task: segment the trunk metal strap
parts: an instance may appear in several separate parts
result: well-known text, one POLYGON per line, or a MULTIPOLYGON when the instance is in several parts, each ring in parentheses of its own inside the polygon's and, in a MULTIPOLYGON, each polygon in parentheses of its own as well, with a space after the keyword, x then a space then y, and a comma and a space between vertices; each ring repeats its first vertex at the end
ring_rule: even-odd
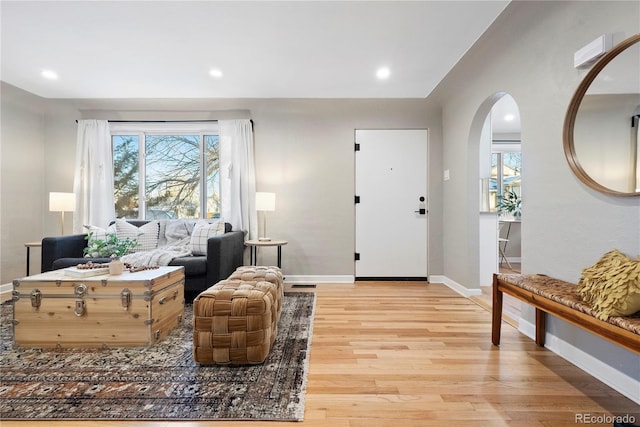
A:
POLYGON ((75 315, 79 317, 81 317, 85 312, 85 301, 83 300, 76 300, 75 305, 75 315))
POLYGON ((127 288, 124 288, 121 292, 121 299, 122 307, 127 311, 131 304, 132 295, 131 291, 127 288))
POLYGON ((41 304, 42 298, 42 294, 40 290, 38 289, 33 289, 30 295, 31 303, 32 307, 37 308, 39 308, 41 304))

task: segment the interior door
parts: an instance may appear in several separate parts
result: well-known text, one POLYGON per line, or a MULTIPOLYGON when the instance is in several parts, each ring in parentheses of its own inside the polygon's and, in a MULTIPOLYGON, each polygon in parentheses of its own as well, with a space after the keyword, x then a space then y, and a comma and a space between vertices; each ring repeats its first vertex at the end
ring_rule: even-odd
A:
POLYGON ((428 242, 427 229, 428 205, 427 182, 427 155, 428 133, 426 129, 407 130, 356 130, 355 180, 356 198, 355 218, 356 250, 355 275, 357 280, 427 280, 428 259, 427 254, 428 242))

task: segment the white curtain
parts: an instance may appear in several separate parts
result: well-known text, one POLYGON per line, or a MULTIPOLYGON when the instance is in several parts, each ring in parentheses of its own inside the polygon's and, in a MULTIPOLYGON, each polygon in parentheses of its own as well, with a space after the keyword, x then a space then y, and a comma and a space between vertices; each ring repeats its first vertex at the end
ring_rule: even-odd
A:
POLYGON ((100 227, 107 227, 108 223, 115 218, 113 165, 110 130, 108 122, 103 120, 78 120, 76 155, 74 182, 74 192, 76 196, 76 211, 74 215, 74 233, 84 233, 83 225, 92 225, 100 227))
POLYGON ((242 230, 246 232, 249 239, 258 239, 258 227, 257 214, 255 208, 255 176, 253 130, 250 120, 243 120, 220 120, 220 176, 222 217, 231 224, 234 230, 242 230))

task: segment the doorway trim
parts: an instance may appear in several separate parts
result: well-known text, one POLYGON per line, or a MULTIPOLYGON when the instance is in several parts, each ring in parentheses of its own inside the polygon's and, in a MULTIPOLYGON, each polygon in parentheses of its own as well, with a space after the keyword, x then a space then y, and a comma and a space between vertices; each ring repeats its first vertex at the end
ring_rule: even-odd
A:
MULTIPOLYGON (((354 132, 355 153, 354 158, 354 187, 355 193, 354 216, 354 246, 355 250, 354 263, 354 276, 356 281, 428 281, 429 275, 429 217, 428 213, 429 197, 429 160, 430 132, 428 128, 356 128, 354 132), (369 200, 375 200, 371 196, 371 187, 359 187, 359 181, 358 155, 362 141, 357 139, 360 131, 362 133, 360 138, 367 136, 368 131, 371 144, 379 149, 370 153, 380 153, 380 132, 384 136, 386 132, 391 133, 395 132, 399 133, 397 140, 406 144, 407 148, 416 149, 418 154, 424 150, 424 164, 415 161, 408 163, 414 167, 407 166, 406 156, 402 157, 406 150, 391 150, 400 156, 386 164, 386 161, 395 157, 384 155, 371 157, 368 162, 361 165, 375 166, 373 171, 377 171, 376 176, 383 177, 388 175, 392 182, 400 183, 402 187, 406 187, 409 191, 402 192, 394 191, 398 194, 407 195, 417 189, 416 197, 426 195, 426 200, 419 201, 402 197, 398 199, 398 203, 391 205, 401 207, 394 212, 409 221, 414 221, 405 215, 410 212, 404 209, 412 208, 416 213, 410 213, 410 218, 416 217, 419 236, 424 230, 424 241, 415 243, 415 232, 404 233, 407 242, 414 242, 409 247, 416 248, 420 254, 424 249, 424 261, 420 256, 424 267, 424 272, 419 264, 405 261, 417 258, 405 257, 396 258, 390 270, 382 269, 372 266, 380 264, 380 251, 373 248, 369 253, 374 255, 368 262, 377 260, 378 264, 368 265, 366 270, 359 273, 374 273, 370 275, 358 275, 358 267, 359 251, 363 250, 367 242, 372 243, 370 238, 363 240, 358 238, 358 205, 360 196, 359 191, 368 190, 369 200), (407 173, 413 171, 424 172, 424 182, 416 184, 415 180, 408 179, 407 173), (396 274, 400 272, 410 273, 406 276, 400 275, 384 276, 385 273, 396 274), (403 173, 397 172, 401 168, 395 168, 396 164, 405 165, 403 173), (415 244, 425 246, 419 249, 415 244)), ((388 222, 387 227, 395 228, 395 214, 388 222)), ((400 237, 391 236, 390 242, 401 242, 400 237)), ((376 218, 377 210, 371 211, 370 205, 367 212, 375 214, 371 217, 376 218)), ((382 182, 378 181, 374 188, 383 188, 382 182)), ((369 183, 368 179, 360 183, 369 183)), ((420 159, 415 154, 413 159, 420 159)), ((386 148, 383 152, 389 152, 386 148)), ((371 226, 365 229, 370 230, 371 226)), ((366 168, 362 170, 366 173, 366 168)), ((365 236, 369 234, 360 234, 365 236)))

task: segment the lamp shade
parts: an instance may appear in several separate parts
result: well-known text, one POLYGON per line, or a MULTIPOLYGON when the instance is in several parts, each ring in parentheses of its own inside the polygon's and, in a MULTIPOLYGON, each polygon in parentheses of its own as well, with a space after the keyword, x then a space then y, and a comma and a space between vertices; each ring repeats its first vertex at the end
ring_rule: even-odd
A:
POLYGON ((261 211, 275 211, 275 193, 265 192, 256 192, 256 210, 261 211))
POLYGON ((49 211, 54 212, 74 212, 76 206, 75 193, 49 192, 49 211))

